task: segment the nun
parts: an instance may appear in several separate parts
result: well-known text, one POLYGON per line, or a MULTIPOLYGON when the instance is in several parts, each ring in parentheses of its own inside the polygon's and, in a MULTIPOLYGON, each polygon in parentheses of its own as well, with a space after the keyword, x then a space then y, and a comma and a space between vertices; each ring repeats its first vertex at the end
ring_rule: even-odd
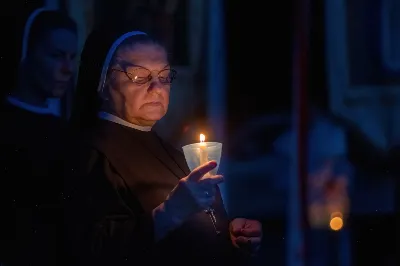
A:
POLYGON ((216 167, 216 162, 211 161, 190 172, 182 152, 174 148, 155 133, 152 127, 167 113, 170 93, 177 74, 169 62, 167 52, 162 44, 142 31, 124 31, 121 23, 117 28, 105 27, 93 31, 86 41, 81 57, 78 79, 75 111, 71 121, 76 142, 71 158, 72 164, 66 179, 65 204, 66 247, 69 265, 165 265, 169 263, 176 265, 237 265, 249 259, 258 249, 262 235, 261 225, 258 221, 244 218, 229 219, 224 208, 220 192, 217 185, 223 181, 223 176, 204 175, 216 167))
MULTIPOLYGON (((57 258, 56 219, 62 222, 62 210, 57 208, 63 183, 58 168, 63 136, 67 125, 60 117, 59 104, 50 104, 58 101, 72 85, 74 72, 74 60, 77 49, 77 28, 75 22, 62 12, 39 9, 22 19, 21 27, 23 34, 17 39, 22 40, 18 58, 19 66, 17 80, 2 103, 1 107, 0 122, 2 126, 2 137, 0 141, 0 196, 1 216, 0 239, 0 263, 8 266, 19 265, 58 265, 53 261, 57 258)), ((10 75, 4 79, 7 81, 14 77, 10 75)))

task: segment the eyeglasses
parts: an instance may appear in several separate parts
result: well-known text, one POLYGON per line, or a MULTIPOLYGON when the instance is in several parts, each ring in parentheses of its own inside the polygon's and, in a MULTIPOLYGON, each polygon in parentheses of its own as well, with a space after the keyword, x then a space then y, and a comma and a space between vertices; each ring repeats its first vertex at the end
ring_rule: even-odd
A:
MULTIPOLYGON (((112 71, 116 71, 120 72, 125 73, 128 78, 134 83, 139 85, 143 85, 149 82, 153 79, 152 71, 142 67, 141 67, 128 71, 130 72, 119 69, 111 69, 112 71)), ((175 80, 177 74, 177 70, 167 68, 162 70, 157 73, 158 80, 159 80, 161 84, 165 85, 169 85, 172 84, 173 80, 175 80)))

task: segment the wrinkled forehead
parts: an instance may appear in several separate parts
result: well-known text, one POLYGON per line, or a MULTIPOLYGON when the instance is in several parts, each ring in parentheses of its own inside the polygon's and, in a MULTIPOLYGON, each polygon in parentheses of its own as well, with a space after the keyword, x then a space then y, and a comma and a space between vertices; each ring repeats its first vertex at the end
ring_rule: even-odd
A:
POLYGON ((116 64, 127 65, 141 66, 151 70, 160 70, 164 68, 168 63, 168 56, 166 50, 162 46, 155 43, 137 43, 124 46, 119 48, 116 53, 116 64))

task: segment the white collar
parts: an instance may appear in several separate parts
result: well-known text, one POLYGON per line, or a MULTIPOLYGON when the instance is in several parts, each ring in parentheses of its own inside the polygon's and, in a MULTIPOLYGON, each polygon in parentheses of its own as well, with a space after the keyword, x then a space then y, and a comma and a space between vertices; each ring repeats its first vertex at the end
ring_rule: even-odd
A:
POLYGON ((132 128, 138 130, 147 132, 151 131, 152 127, 148 127, 140 126, 133 124, 124 120, 119 117, 109 113, 105 112, 99 112, 98 115, 99 118, 102 119, 110 121, 124 126, 132 128))
POLYGON ((46 114, 55 116, 59 117, 61 116, 59 103, 59 99, 47 99, 47 106, 45 107, 35 106, 24 102, 16 98, 17 97, 7 96, 7 101, 13 105, 20 108, 37 114, 46 114))

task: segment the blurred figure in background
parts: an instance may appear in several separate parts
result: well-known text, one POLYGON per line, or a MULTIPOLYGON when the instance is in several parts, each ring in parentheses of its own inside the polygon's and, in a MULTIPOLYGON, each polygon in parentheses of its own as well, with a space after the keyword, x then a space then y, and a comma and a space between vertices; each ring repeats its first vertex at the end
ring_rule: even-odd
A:
POLYGON ((57 254, 57 223, 61 213, 57 204, 62 195, 62 180, 58 176, 60 157, 64 141, 65 123, 60 117, 59 100, 73 86, 77 48, 77 27, 74 21, 65 14, 59 11, 50 11, 43 9, 38 9, 23 19, 21 25, 23 29, 19 68, 15 87, 10 89, 9 95, 2 101, 0 120, 2 127, 2 135, 0 147, 1 172, 0 177, 0 199, 2 218, 0 233, 0 262, 6 266, 45 265, 60 265, 56 262, 57 254))
MULTIPOLYGON (((368 261, 382 261, 382 258, 390 258, 394 252, 389 243, 393 243, 393 220, 390 214, 385 214, 380 207, 370 207, 385 205, 385 200, 370 195, 379 191, 384 176, 395 168, 395 151, 392 152, 392 167, 387 166, 385 152, 374 145, 372 141, 352 122, 332 114, 324 108, 311 108, 308 144, 309 154, 308 158, 309 180, 309 201, 308 212, 312 228, 325 228, 327 236, 333 236, 335 232, 328 232, 330 228, 331 214, 342 213, 344 220, 344 229, 350 229, 346 245, 341 245, 347 251, 346 259, 351 261, 351 265, 362 265, 368 261), (379 247, 373 246, 372 242, 382 242, 379 247)), ((234 156, 228 158, 228 168, 224 173, 227 178, 224 183, 227 185, 228 209, 237 215, 261 213, 265 215, 262 219, 269 220, 279 217, 281 223, 285 224, 289 183, 291 157, 294 151, 293 141, 294 135, 290 127, 291 115, 283 113, 260 117, 243 125, 243 130, 233 135, 231 145, 236 147, 234 156), (252 209, 245 207, 252 201, 252 209), (250 186, 259 188, 249 190, 250 186)), ((328 241, 320 241, 327 244, 318 245, 313 249, 317 252, 315 257, 323 259, 323 254, 331 249, 328 241)), ((286 231, 281 231, 278 237, 287 239, 286 231)))

